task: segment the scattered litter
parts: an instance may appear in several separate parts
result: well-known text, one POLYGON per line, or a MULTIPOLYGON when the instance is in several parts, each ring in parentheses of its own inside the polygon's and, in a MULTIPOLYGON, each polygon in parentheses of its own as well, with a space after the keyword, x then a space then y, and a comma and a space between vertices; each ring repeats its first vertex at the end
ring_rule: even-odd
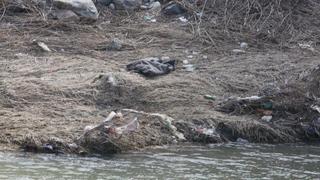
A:
POLYGON ((193 55, 188 55, 187 58, 192 59, 193 57, 193 55))
POLYGON ((169 61, 171 58, 168 56, 164 56, 160 58, 162 61, 169 61))
POLYGON ((237 54, 241 54, 245 53, 245 51, 241 49, 233 49, 232 52, 237 54))
POLYGON ((111 112, 106 120, 99 125, 95 126, 95 128, 86 132, 78 139, 79 145, 89 152, 92 151, 105 154, 110 153, 116 153, 129 150, 136 150, 147 146, 169 144, 167 143, 173 144, 181 141, 185 141, 186 139, 182 133, 177 131, 177 128, 172 123, 174 119, 164 114, 152 113, 148 113, 131 109, 123 109, 117 113, 115 112, 111 112))
POLYGON ((103 123, 111 121, 117 114, 117 112, 116 114, 113 110, 103 122, 105 122, 103 123))
POLYGON ((216 100, 216 97, 211 95, 204 95, 204 98, 210 100, 216 100))
POLYGON ((194 65, 190 64, 184 64, 183 66, 187 72, 193 72, 195 70, 194 65))
POLYGON ((187 60, 183 60, 183 64, 189 64, 189 61, 187 60))
POLYGON ((214 128, 196 128, 195 131, 200 134, 202 134, 208 136, 212 136, 218 133, 216 131, 214 128))
POLYGON ((115 79, 112 75, 108 75, 107 83, 111 85, 112 86, 116 86, 117 84, 116 80, 115 79))
POLYGON ((260 119, 266 122, 270 122, 271 121, 273 117, 271 116, 264 116, 260 119))
POLYGON ((243 143, 244 144, 249 143, 249 141, 245 139, 241 138, 237 138, 236 142, 239 143, 243 143))
POLYGON ((262 103, 262 105, 261 105, 263 109, 272 109, 273 107, 273 103, 271 102, 264 102, 266 103, 262 103))
POLYGON ((320 112, 320 107, 317 105, 312 105, 311 108, 312 109, 318 112, 319 114, 320 112))
POLYGON ((97 126, 91 125, 87 125, 89 126, 85 126, 84 131, 85 133, 90 131, 96 127, 97 126))
POLYGON ((153 17, 155 16, 145 15, 144 18, 145 21, 153 22, 157 22, 157 20, 153 17))
POLYGON ((43 147, 43 151, 49 153, 49 152, 53 152, 54 150, 52 145, 48 144, 44 144, 43 147))
POLYGON ((315 49, 310 45, 312 44, 302 43, 298 43, 298 46, 302 49, 306 49, 311 51, 315 51, 315 49))
POLYGON ((207 55, 203 55, 203 59, 208 59, 208 56, 207 55))
POLYGON ((189 21, 184 17, 183 16, 178 18, 181 22, 186 23, 189 21))
POLYGON ((37 44, 43 51, 48 52, 52 52, 50 49, 45 43, 37 41, 38 40, 33 40, 33 42, 37 44))
POLYGON ((241 100, 246 100, 253 101, 261 99, 263 97, 255 96, 250 96, 252 97, 238 98, 236 99, 241 100))
POLYGON ((241 42, 240 44, 240 48, 243 49, 247 49, 248 47, 248 43, 244 42, 241 42))
POLYGON ((142 60, 131 63, 127 65, 127 70, 129 71, 133 71, 137 73, 141 74, 148 77, 152 77, 156 76, 163 75, 167 74, 175 70, 175 66, 176 64, 175 60, 164 61, 160 60, 157 58, 149 60, 142 60))
POLYGON ((115 130, 115 132, 119 135, 121 135, 125 133, 129 133, 134 131, 138 129, 139 127, 139 123, 137 117, 135 117, 132 121, 125 125, 120 127, 116 127, 115 130))

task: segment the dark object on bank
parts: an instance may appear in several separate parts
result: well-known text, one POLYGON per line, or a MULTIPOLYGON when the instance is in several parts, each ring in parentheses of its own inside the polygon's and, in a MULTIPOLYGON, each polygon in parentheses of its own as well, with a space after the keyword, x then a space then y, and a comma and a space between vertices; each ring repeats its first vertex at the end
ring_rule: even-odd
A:
POLYGON ((133 71, 137 73, 141 74, 148 77, 152 77, 156 76, 163 75, 170 73, 170 72, 175 70, 176 62, 175 60, 171 60, 165 61, 157 59, 152 59, 150 60, 142 60, 131 63, 127 65, 127 70, 129 71, 133 71))

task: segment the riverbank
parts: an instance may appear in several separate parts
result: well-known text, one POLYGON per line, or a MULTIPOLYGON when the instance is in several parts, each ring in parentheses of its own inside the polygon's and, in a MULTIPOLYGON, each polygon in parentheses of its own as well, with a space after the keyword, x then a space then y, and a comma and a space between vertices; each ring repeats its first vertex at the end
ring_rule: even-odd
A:
MULTIPOLYGON (((204 139, 196 140, 188 129, 215 129, 220 124, 241 124, 241 128, 249 134, 269 137, 259 138, 246 138, 252 142, 278 143, 285 142, 298 142, 304 140, 298 134, 292 138, 279 138, 287 132, 272 133, 280 129, 276 120, 271 124, 260 119, 263 115, 255 113, 229 114, 216 109, 230 97, 246 97, 257 96, 268 84, 278 87, 297 78, 307 70, 316 68, 319 63, 319 49, 315 41, 314 51, 300 46, 296 42, 279 50, 279 45, 267 44, 263 47, 247 39, 219 44, 212 46, 205 43, 192 32, 190 25, 173 18, 161 18, 155 23, 145 21, 141 12, 128 16, 113 15, 106 11, 95 24, 81 24, 51 20, 43 20, 31 13, 24 13, 5 16, 1 21, 0 70, 0 147, 13 150, 21 148, 30 151, 42 151, 41 148, 53 146, 66 153, 79 153, 87 151, 79 146, 78 140, 83 134, 86 126, 99 124, 113 111, 124 109, 132 109, 149 113, 161 113, 173 118, 173 123, 189 142, 209 143, 204 139), (126 65, 134 61, 150 57, 169 57, 177 62, 176 70, 166 75, 150 78, 126 70, 126 65), (120 50, 106 50, 106 48, 115 38, 120 39, 124 45, 120 50), (113 87, 107 86, 105 76, 112 76, 117 83, 113 87), (250 42, 246 51, 233 51, 240 48, 240 42, 250 42), (36 42, 44 42, 52 52, 44 52, 36 42), (196 67, 192 71, 185 69, 183 65, 186 61, 196 67), (208 100, 207 95, 214 97, 208 100)), ((165 145, 164 141, 138 147, 142 148, 151 145, 165 145)))

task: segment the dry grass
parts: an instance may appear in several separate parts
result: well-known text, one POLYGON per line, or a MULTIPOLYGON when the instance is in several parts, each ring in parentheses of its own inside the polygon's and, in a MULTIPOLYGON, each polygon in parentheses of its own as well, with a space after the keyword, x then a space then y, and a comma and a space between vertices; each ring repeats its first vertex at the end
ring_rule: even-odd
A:
POLYGON ((229 42, 230 41, 247 41, 257 47, 264 44, 276 44, 280 47, 284 47, 291 43, 295 43, 301 41, 312 41, 315 43, 319 41, 320 36, 320 32, 317 27, 320 23, 320 11, 320 2, 315 0, 232 0, 205 0, 203 9, 197 10, 204 14, 197 17, 196 16, 197 22, 194 26, 195 33, 206 43, 217 47, 229 42))

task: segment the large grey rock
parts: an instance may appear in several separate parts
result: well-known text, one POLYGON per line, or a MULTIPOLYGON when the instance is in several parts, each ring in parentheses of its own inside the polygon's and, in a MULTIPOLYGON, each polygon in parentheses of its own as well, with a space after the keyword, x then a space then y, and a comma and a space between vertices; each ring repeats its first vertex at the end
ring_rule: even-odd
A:
POLYGON ((98 12, 96 7, 92 1, 93 0, 53 0, 53 3, 57 8, 62 9, 72 10, 74 12, 79 16, 83 18, 93 20, 97 20, 98 18, 98 12))
POLYGON ((80 20, 79 16, 74 13, 73 11, 69 10, 56 10, 52 12, 51 15, 53 18, 61 21, 76 21, 80 20))

